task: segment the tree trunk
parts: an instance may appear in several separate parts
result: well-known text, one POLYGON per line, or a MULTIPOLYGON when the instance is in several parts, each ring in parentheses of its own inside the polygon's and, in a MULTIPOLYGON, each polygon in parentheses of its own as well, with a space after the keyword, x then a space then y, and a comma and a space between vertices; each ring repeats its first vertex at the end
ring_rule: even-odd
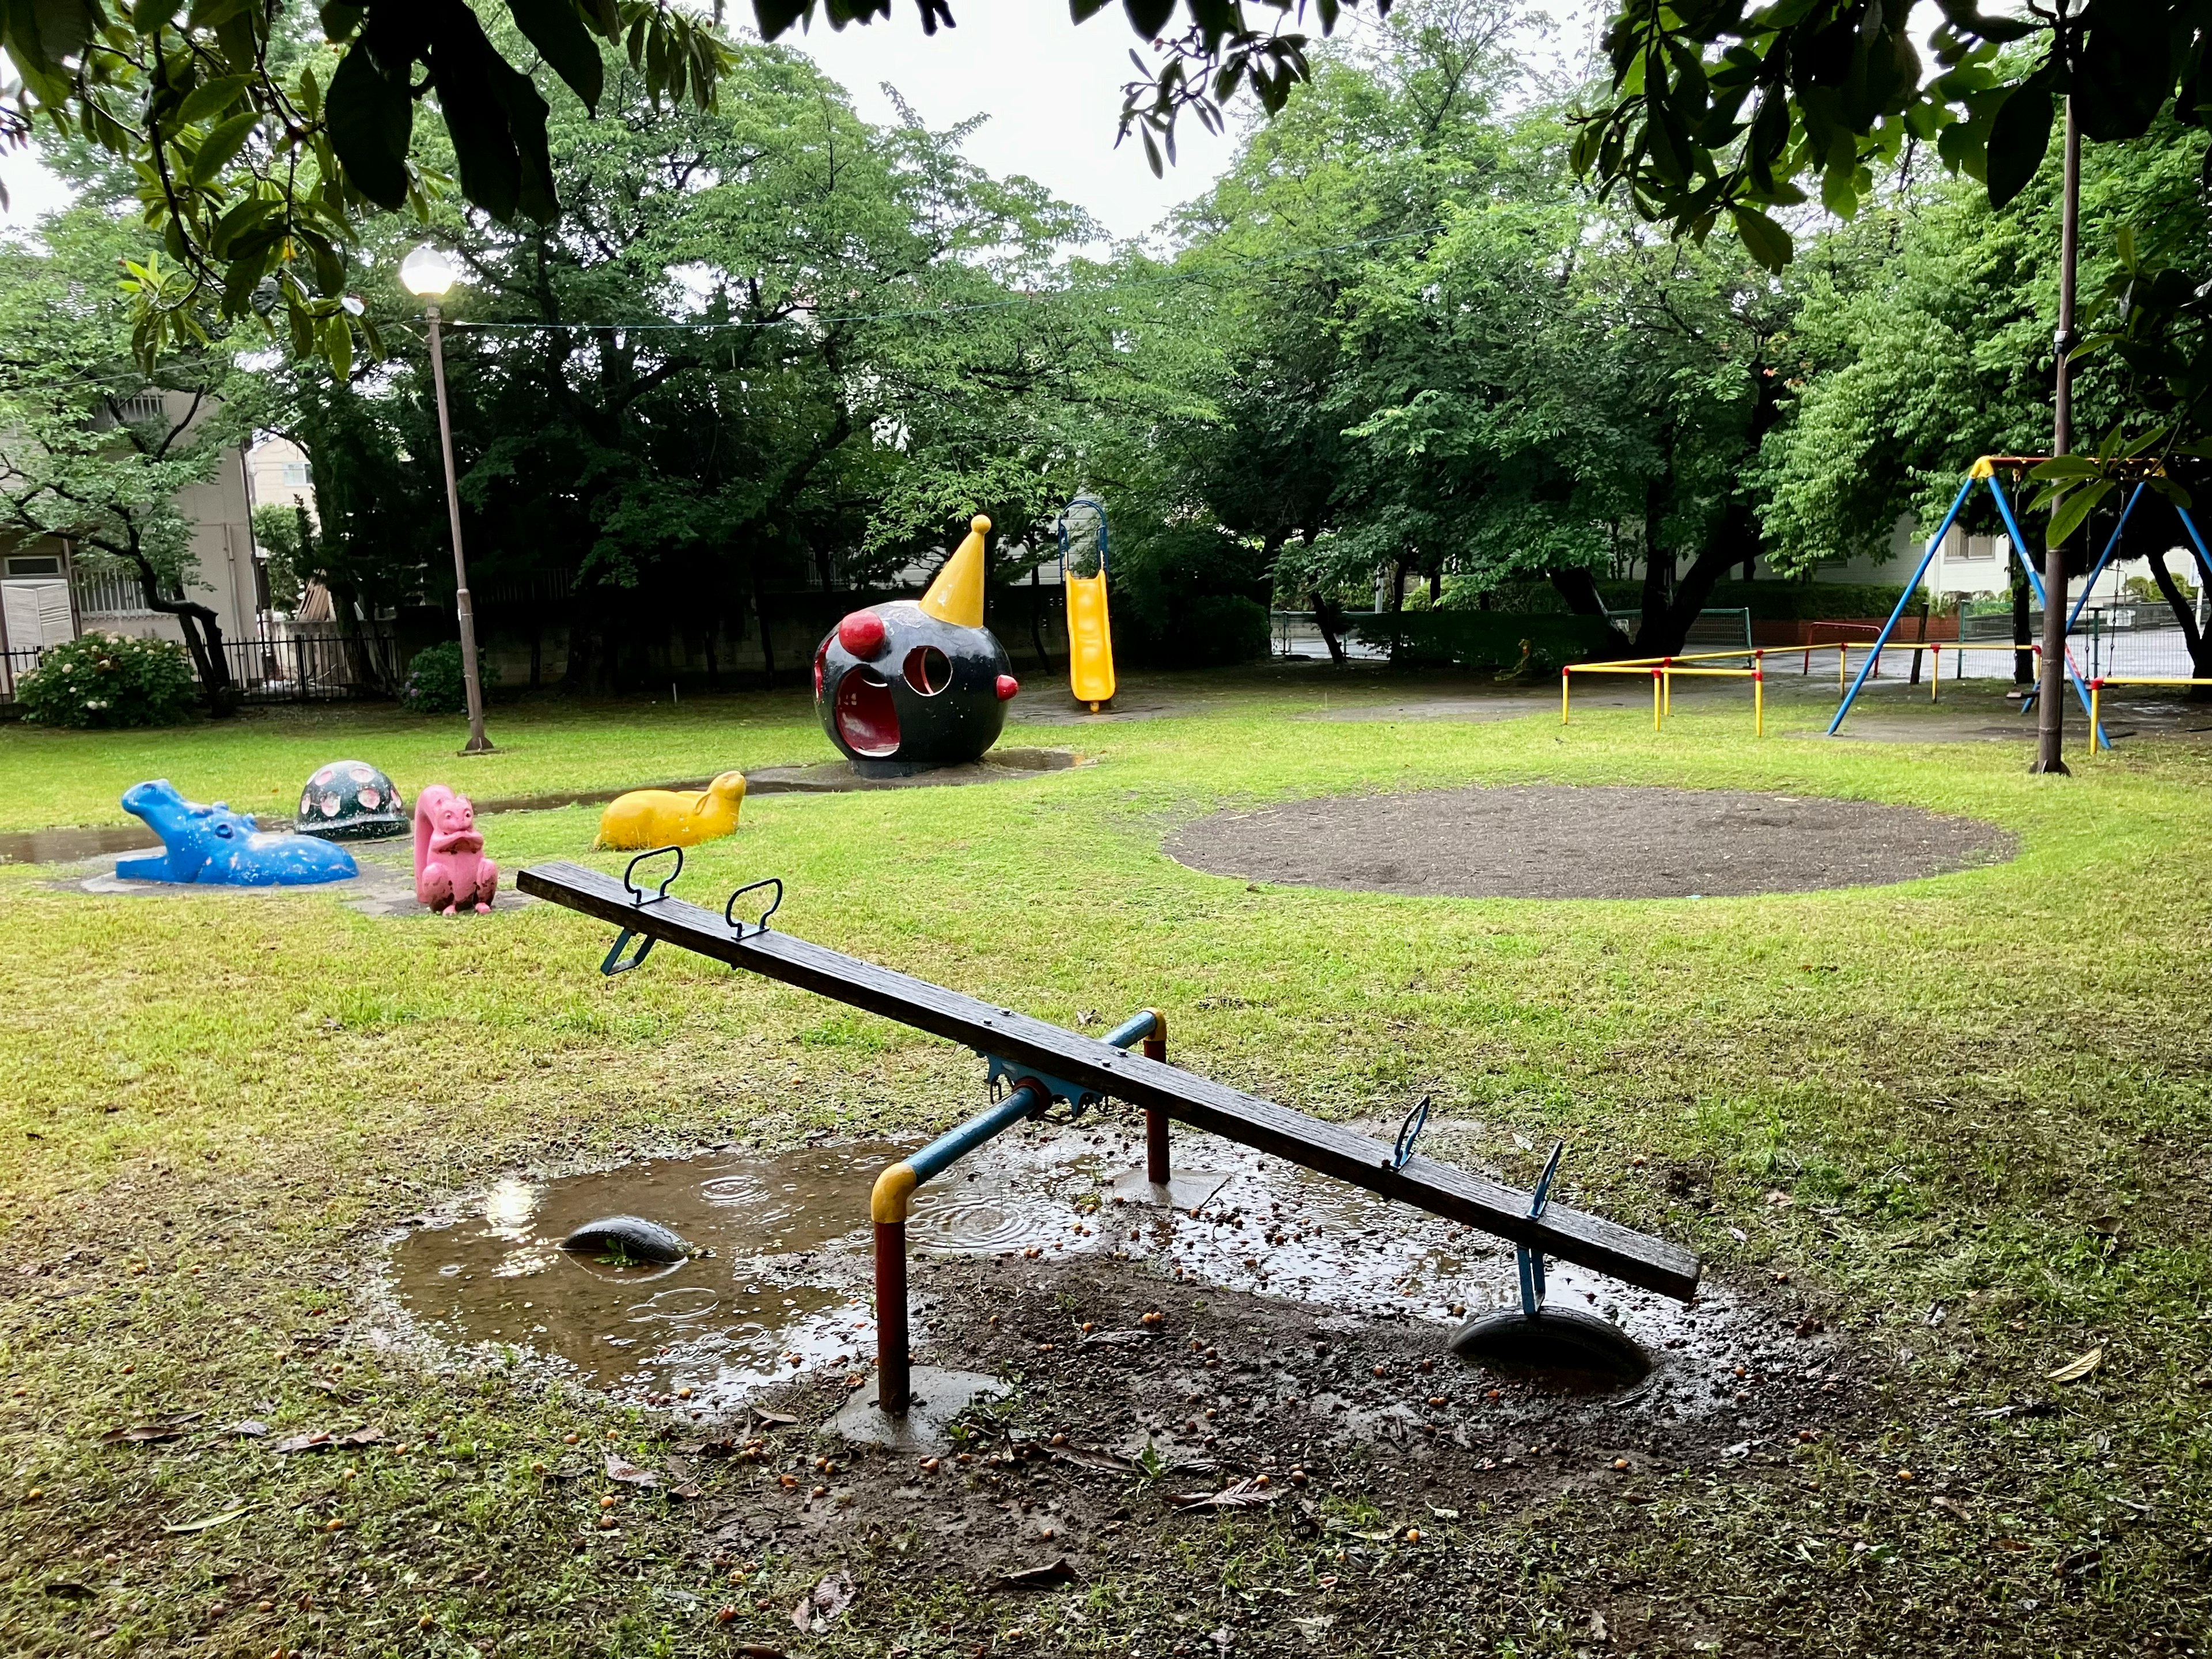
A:
POLYGON ((1316 626, 1328 651, 1333 665, 1341 665, 1347 660, 1341 638, 1341 606, 1334 597, 1316 589, 1311 597, 1316 626))
POLYGON ((1615 657, 1626 657, 1635 653, 1635 644, 1613 621, 1600 595, 1592 573, 1584 567, 1554 568, 1546 572, 1548 580, 1575 615, 1604 617, 1613 635, 1611 654, 1615 657))
POLYGON ((2012 635, 2014 647, 2013 678, 2015 686, 2027 687, 2033 680, 2031 625, 2031 588, 2017 549, 2009 567, 2012 635))
MULTIPOLYGON (((2192 605, 2185 599, 2167 568, 2162 553, 2154 552, 2147 560, 2152 576, 2180 626, 2192 665, 2192 677, 2199 679, 2212 678, 2212 639, 2208 639, 2198 627, 2192 605)), ((2212 687, 2194 685, 2187 690, 2188 701, 2206 702, 2212 687)))
POLYGON ((235 713, 240 701, 228 666, 219 622, 211 608, 187 599, 163 598, 155 568, 138 546, 134 528, 130 546, 121 550, 136 567, 144 599, 149 610, 175 617, 201 683, 210 717, 225 719, 235 713))

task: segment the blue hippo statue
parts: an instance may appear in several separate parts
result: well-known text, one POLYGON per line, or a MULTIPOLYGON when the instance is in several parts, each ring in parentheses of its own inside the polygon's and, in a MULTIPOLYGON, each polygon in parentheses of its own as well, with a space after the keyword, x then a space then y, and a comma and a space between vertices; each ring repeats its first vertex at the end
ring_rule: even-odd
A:
POLYGON ((124 809, 143 820, 163 840, 163 855, 119 860, 115 873, 125 879, 249 886, 310 884, 348 878, 359 874, 355 859, 345 848, 311 836, 259 831, 252 816, 234 813, 221 801, 210 805, 186 801, 167 780, 155 780, 136 785, 120 799, 124 809))

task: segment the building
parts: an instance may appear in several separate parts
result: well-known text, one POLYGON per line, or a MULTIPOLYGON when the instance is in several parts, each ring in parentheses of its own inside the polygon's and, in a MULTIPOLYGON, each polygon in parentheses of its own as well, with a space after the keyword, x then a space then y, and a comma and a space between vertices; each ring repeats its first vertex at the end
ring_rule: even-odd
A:
MULTIPOLYGON (((17 672, 31 666, 31 653, 91 631, 183 641, 182 629, 174 617, 149 608, 137 578, 83 568, 72 538, 50 536, 19 540, 0 550, 0 647, 17 672)), ((252 493, 245 454, 235 446, 221 450, 213 477, 179 492, 175 505, 192 526, 192 548, 196 562, 185 596, 212 610, 226 639, 250 639, 260 631, 267 612, 267 586, 251 533, 252 493)), ((180 418, 191 406, 188 393, 156 392, 125 405, 129 418, 150 417, 166 410, 180 418)))

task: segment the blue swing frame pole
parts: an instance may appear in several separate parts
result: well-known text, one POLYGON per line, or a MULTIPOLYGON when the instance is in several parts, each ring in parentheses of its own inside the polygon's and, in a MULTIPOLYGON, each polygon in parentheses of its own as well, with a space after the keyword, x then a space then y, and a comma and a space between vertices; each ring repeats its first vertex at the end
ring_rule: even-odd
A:
POLYGON ((1966 502, 1975 479, 1970 475, 1962 485, 1938 530, 1930 539, 1916 569, 1826 730, 1826 735, 1834 735, 1850 711, 1861 688, 1879 659, 1879 656, 1924 576, 1928 568, 1966 502))
MULTIPOLYGON (((2042 578, 2025 552, 2026 539, 2014 515, 2009 500, 1994 473, 1987 479, 2002 517, 2012 540, 2014 554, 2027 574, 2035 599, 2048 608, 2042 578)), ((2084 712, 2093 723, 2093 746, 2109 750, 2110 744, 2097 719, 2087 689, 2076 672, 2068 653, 2063 664, 2068 680, 2075 689, 2084 712)))
POLYGON ((2131 490, 2106 546, 2084 582, 2068 620, 2068 633, 2073 633, 2094 590, 2095 582, 2106 567, 2118 546, 2125 525, 2145 486, 2139 483, 2131 490))

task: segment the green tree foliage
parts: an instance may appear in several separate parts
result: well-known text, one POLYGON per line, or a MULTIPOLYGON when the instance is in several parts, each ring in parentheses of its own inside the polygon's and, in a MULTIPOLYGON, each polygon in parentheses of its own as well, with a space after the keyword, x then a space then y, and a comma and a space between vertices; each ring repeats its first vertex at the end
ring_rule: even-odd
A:
POLYGON ((129 314, 116 298, 116 278, 131 234, 104 206, 88 204, 43 225, 44 249, 11 246, 0 263, 0 525, 19 535, 64 537, 73 542, 83 568, 112 569, 137 584, 147 608, 175 617, 213 709, 225 713, 234 700, 218 618, 210 608, 184 596, 194 568, 190 524, 177 505, 178 492, 211 479, 225 450, 250 431, 263 390, 258 378, 240 372, 226 342, 216 339, 169 356, 149 374, 133 358, 129 314))
MULTIPOLYGON (((613 678, 624 643, 665 641, 670 617, 695 636, 754 625, 778 586, 849 586, 930 555, 979 509, 1010 529, 1049 517, 1067 488, 1054 473, 1040 401, 1064 395, 1066 353, 1050 312, 1022 296, 1048 282, 1054 250, 1091 227, 1030 183, 990 180, 957 155, 958 132, 871 128, 806 59, 778 47, 736 50, 718 108, 655 112, 650 82, 611 62, 599 118, 556 114, 548 139, 568 215, 559 228, 439 210, 433 228, 467 272, 445 341, 467 548, 477 591, 570 592, 570 674, 581 684, 613 678)), ((388 289, 372 295, 372 317, 400 347, 390 362, 338 378, 323 363, 292 368, 290 434, 313 455, 321 534, 313 568, 344 613, 451 595, 442 488, 428 371, 410 300, 388 289)))
POLYGON ((1798 0, 1751 9, 1737 0, 1684 7, 1662 0, 1623 0, 1605 39, 1613 73, 1610 96, 1589 112, 1575 147, 1577 163, 1622 192, 1641 215, 1700 238, 1725 216, 1757 259, 1778 270, 1790 258, 1791 237, 1765 210, 1805 202, 1799 179, 1816 181, 1823 206, 1848 219, 1910 145, 1934 144, 1947 164, 1985 182, 1990 204, 2002 207, 2028 185, 2048 150, 2059 100, 2071 98, 2085 137, 2102 143, 2139 139, 2169 105, 2179 120, 2203 125, 2207 21, 2200 8, 2174 0, 2099 0, 2087 7, 2029 8, 2027 15, 1984 13, 1973 0, 1941 0, 1932 75, 1911 35, 1911 9, 1873 0, 1798 0))
POLYGON ((1174 523, 1195 513, 1260 549, 1280 592, 1328 614, 1381 577, 1388 604, 1413 580, 1480 597, 1517 578, 1547 578, 1578 611, 1603 615, 1594 577, 1640 559, 1648 569, 1639 637, 1655 650, 1673 649, 1720 574, 1759 553, 1756 518, 1741 476, 1778 408, 1773 353, 1793 306, 1750 262, 1725 251, 1655 244, 1580 191, 1567 163, 1568 135, 1555 107, 1530 102, 1507 44, 1523 15, 1496 0, 1437 0, 1397 10, 1370 46, 1328 52, 1276 121, 1250 135, 1222 182, 1186 216, 1191 245, 1172 269, 1184 282, 1152 306, 1127 307, 1142 365, 1174 392, 1149 401, 1169 415, 1122 423, 1119 447, 1086 456, 1087 475, 1147 504, 1140 522, 1174 523))

